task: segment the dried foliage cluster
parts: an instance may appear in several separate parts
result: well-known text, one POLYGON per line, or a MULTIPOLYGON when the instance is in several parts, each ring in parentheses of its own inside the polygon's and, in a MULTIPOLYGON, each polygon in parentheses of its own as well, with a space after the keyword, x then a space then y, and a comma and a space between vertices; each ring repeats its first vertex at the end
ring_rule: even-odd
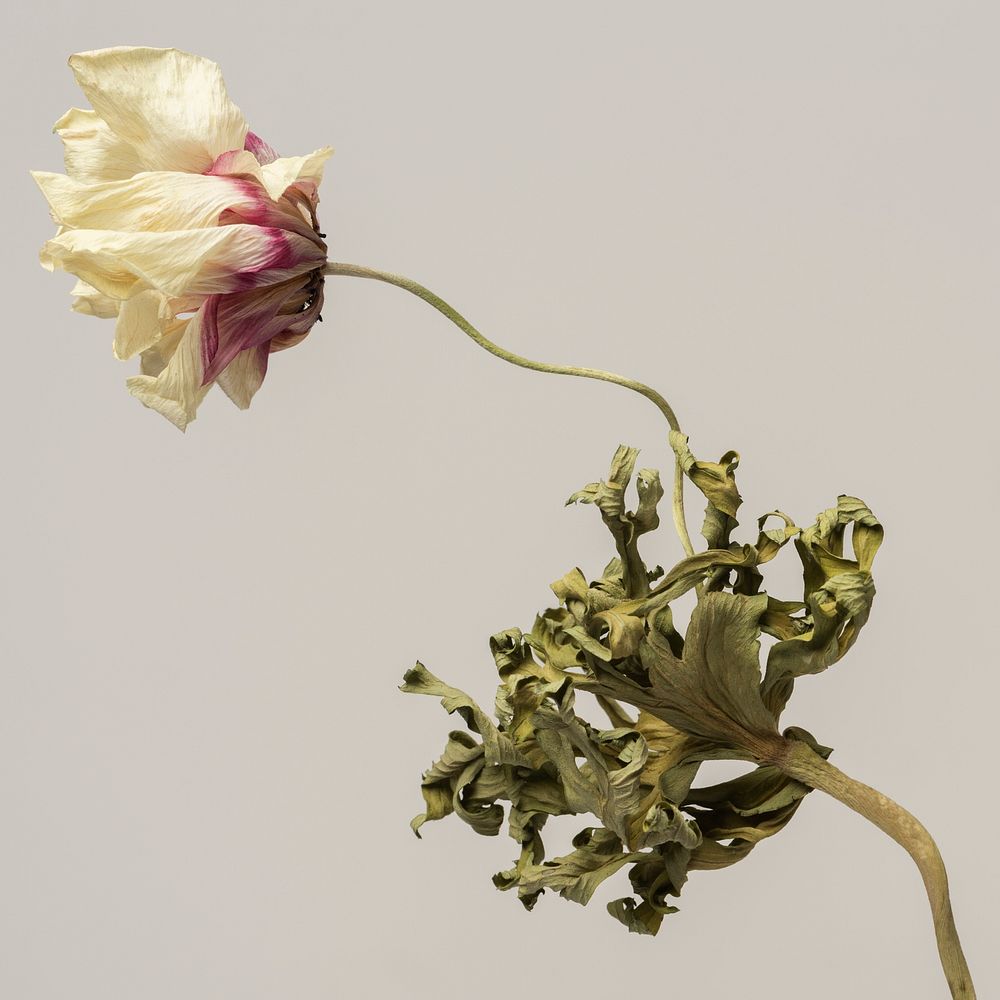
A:
POLYGON ((499 677, 494 720, 463 692, 444 683, 419 663, 405 674, 404 691, 440 697, 447 711, 460 714, 468 730, 450 732, 443 754, 422 777, 425 811, 412 828, 454 813, 481 835, 498 835, 504 823, 521 850, 514 866, 493 876, 498 889, 513 889, 529 910, 546 888, 584 905, 604 880, 628 867, 633 895, 609 903, 608 911, 632 932, 655 935, 692 870, 723 869, 745 858, 758 842, 783 830, 810 789, 769 761, 788 739, 805 742, 825 759, 831 753, 802 729, 777 730, 796 677, 820 672, 844 656, 867 619, 874 594, 871 569, 883 530, 866 504, 846 495, 802 531, 780 510, 761 516, 753 544, 733 541, 741 499, 734 476, 739 457, 732 451, 715 463, 695 460, 683 435, 675 432, 670 439, 683 470, 708 501, 702 531, 708 548, 684 559, 668 572, 647 569, 638 551, 639 538, 659 527, 660 474, 643 468, 636 475, 637 506, 627 511, 625 497, 638 452, 623 445, 616 451, 607 480, 587 485, 567 501, 596 505, 618 552, 593 582, 576 567, 551 586, 560 604, 541 613, 527 636, 514 627, 489 640, 499 677), (762 567, 792 540, 803 567, 803 600, 783 601, 764 592, 762 567), (541 834, 549 816, 588 815, 597 820, 577 833, 571 854, 547 860, 541 834), (759 766, 739 778, 709 787, 692 787, 703 760, 750 760, 759 766), (684 637, 674 627, 671 603, 693 589, 698 598, 684 637), (602 729, 577 713, 577 691, 594 695, 611 725, 602 729), (761 670, 759 633, 775 637, 761 670), (849 528, 852 555, 844 555, 849 528))

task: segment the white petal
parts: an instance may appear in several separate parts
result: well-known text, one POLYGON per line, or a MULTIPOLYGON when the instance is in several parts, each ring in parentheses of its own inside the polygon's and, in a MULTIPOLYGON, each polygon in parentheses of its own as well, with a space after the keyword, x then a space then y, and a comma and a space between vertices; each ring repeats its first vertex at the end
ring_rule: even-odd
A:
POLYGON ((78 83, 97 113, 118 137, 134 147, 146 170, 178 170, 200 173, 209 168, 219 153, 243 148, 248 124, 228 95, 217 63, 179 50, 138 47, 120 47, 75 54, 68 60, 78 83))
POLYGON ((105 295, 83 281, 78 281, 70 293, 75 297, 71 308, 76 312, 101 318, 113 318, 118 315, 120 302, 105 295))
POLYGON ((333 152, 332 147, 324 147, 304 156, 279 158, 262 166, 260 172, 264 185, 272 199, 278 200, 291 184, 302 181, 309 181, 318 186, 322 179, 324 165, 333 152))
POLYGON ((325 259, 323 251, 307 238, 278 229, 243 224, 163 233, 144 232, 135 233, 101 230, 71 230, 58 235, 43 246, 40 257, 43 267, 68 271, 111 298, 125 299, 149 286, 169 296, 203 295, 243 290, 282 281, 322 266, 325 259))
POLYGON ((143 167, 134 148, 116 135, 93 110, 74 109, 69 110, 55 125, 53 131, 59 135, 64 145, 64 160, 67 174, 80 182, 89 183, 127 178, 141 171, 143 167))
POLYGON ((249 348, 239 353, 216 378, 217 382, 234 404, 241 409, 247 409, 254 395, 261 385, 267 370, 268 344, 249 348))
POLYGON ((141 231, 171 231, 215 226, 225 208, 252 206, 263 197, 253 184, 237 178, 176 172, 143 172, 128 179, 85 185, 63 174, 33 171, 32 176, 47 199, 56 222, 74 229, 141 231))
POLYGON ((119 360, 126 360, 156 344, 160 340, 167 325, 174 318, 168 297, 151 288, 141 291, 122 302, 115 329, 114 354, 119 360))
POLYGON ((126 384, 130 392, 144 404, 160 413, 182 430, 194 419, 199 405, 211 387, 202 385, 201 342, 201 310, 187 321, 177 341, 176 347, 161 372, 155 376, 142 374, 128 378, 126 384))

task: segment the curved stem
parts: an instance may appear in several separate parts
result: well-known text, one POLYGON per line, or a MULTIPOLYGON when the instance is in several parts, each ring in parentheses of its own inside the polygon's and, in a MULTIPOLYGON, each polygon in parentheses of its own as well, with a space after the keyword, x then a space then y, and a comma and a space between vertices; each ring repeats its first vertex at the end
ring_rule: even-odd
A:
MULTIPOLYGON (((537 362, 513 353, 490 341, 449 304, 425 287, 404 276, 349 263, 329 262, 324 270, 327 275, 357 277, 381 281, 406 290, 431 305, 486 351, 512 364, 529 370, 594 379, 613 383, 632 390, 652 401, 666 418, 671 429, 680 430, 677 418, 671 406, 663 396, 650 387, 636 380, 599 369, 537 362)), ((683 494, 683 471, 678 461, 675 466, 673 498, 674 523, 686 554, 692 555, 694 551, 686 525, 683 494)))
POLYGON ((922 824, 908 811, 880 792, 851 778, 817 754, 804 742, 788 739, 772 761, 785 773, 803 783, 826 792, 866 818, 903 847, 913 859, 922 877, 930 904, 940 959, 953 999, 975 1000, 975 990, 956 929, 951 906, 946 870, 937 845, 922 824))

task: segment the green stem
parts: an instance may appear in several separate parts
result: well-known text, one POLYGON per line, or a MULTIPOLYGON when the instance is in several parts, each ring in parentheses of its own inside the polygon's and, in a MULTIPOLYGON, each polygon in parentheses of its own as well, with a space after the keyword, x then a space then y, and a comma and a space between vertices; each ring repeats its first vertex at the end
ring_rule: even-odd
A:
POLYGON ((803 741, 787 740, 773 761, 782 771, 805 784, 828 793, 870 821, 904 848, 914 860, 922 877, 930 904, 940 959, 953 999, 975 1000, 976 994, 954 922, 945 867, 936 844, 924 826, 908 811, 880 792, 848 776, 817 754, 803 741))
MULTIPOLYGON (((513 353, 490 341, 449 304, 425 287, 406 277, 358 265, 330 261, 324 270, 327 275, 357 277, 381 281, 406 290, 431 305, 486 351, 512 364, 529 370, 594 379, 613 383, 632 390, 653 402, 665 417, 672 430, 680 430, 677 418, 671 406, 664 397, 647 385, 624 376, 598 369, 536 362, 513 353)), ((685 520, 683 489, 683 471, 678 461, 675 465, 673 497, 673 516, 676 529, 687 556, 695 554, 685 520)))

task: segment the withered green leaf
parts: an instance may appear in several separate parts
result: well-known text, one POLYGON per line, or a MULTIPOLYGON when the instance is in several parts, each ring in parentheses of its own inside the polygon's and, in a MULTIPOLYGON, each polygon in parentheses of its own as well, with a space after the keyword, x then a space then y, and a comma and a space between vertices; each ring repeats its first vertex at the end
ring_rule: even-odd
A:
POLYGON ((637 809, 642 796, 640 780, 648 755, 645 739, 638 732, 626 730, 593 731, 576 717, 574 710, 574 696, 571 682, 567 681, 554 697, 551 704, 541 706, 535 716, 535 739, 557 771, 570 806, 576 813, 590 813, 600 818, 606 827, 627 844, 630 838, 629 818, 637 809), (579 756, 586 761, 585 769, 576 763, 579 756))
POLYGON ((640 469, 637 477, 636 486, 639 499, 639 504, 632 518, 632 522, 637 536, 657 529, 660 523, 657 507, 664 494, 658 471, 651 469, 640 469))
POLYGON ((668 643, 651 632, 640 648, 640 657, 649 674, 650 688, 641 695, 643 708, 677 728, 719 746, 756 757, 777 735, 776 721, 760 696, 759 622, 767 607, 766 595, 747 596, 724 593, 708 593, 696 606, 684 641, 683 656, 678 657, 668 643))
POLYGON ((641 858, 641 854, 625 853, 619 838, 606 829, 592 827, 583 830, 573 840, 574 852, 541 864, 525 866, 521 871, 518 892, 520 898, 533 904, 539 893, 547 889, 558 892, 563 898, 585 905, 603 881, 616 873, 627 864, 641 858))
POLYGON ((837 506, 821 513, 811 527, 802 532, 795 545, 803 565, 804 596, 808 615, 801 632, 785 637, 770 649, 762 690, 764 701, 777 717, 783 710, 791 694, 796 677, 821 672, 843 657, 868 619, 875 594, 875 586, 870 570, 883 536, 883 529, 868 507, 855 497, 840 496, 837 506), (851 539, 855 560, 843 556, 844 537, 848 526, 853 526, 851 539))
POLYGON ((492 764, 501 763, 524 763, 523 759, 508 736, 500 732, 486 713, 465 693, 444 683, 434 675, 421 663, 417 662, 404 676, 404 683, 400 689, 407 693, 415 693, 440 697, 442 705, 448 713, 458 712, 470 728, 482 737, 487 762, 492 764))
POLYGON ((717 463, 697 461, 688 446, 688 437, 678 431, 671 431, 669 437, 670 443, 685 473, 715 508, 734 518, 742 502, 735 480, 735 470, 739 464, 739 454, 733 450, 724 454, 717 463))
POLYGON ((606 644, 613 659, 617 659, 629 656, 638 650, 645 633, 643 620, 630 614, 612 608, 606 611, 597 613, 594 618, 608 625, 608 633, 606 644))
POLYGON ((487 768, 482 745, 466 734, 457 731, 450 734, 444 753, 423 776, 421 787, 427 810, 412 821, 411 828, 420 837, 420 827, 426 822, 440 819, 454 812, 478 832, 485 835, 497 835, 503 820, 503 809, 495 803, 502 789, 496 782, 496 768, 487 768))
POLYGON ((567 504, 578 502, 595 504, 600 509, 604 522, 614 537, 621 566, 621 582, 625 597, 636 597, 648 594, 650 575, 638 554, 637 541, 639 536, 656 528, 659 524, 657 505, 663 494, 658 472, 648 469, 640 470, 637 485, 639 503, 635 512, 625 510, 624 494, 630 480, 639 450, 621 444, 613 457, 608 480, 591 484, 570 496, 567 504))
POLYGON ((668 897, 678 897, 686 881, 692 855, 692 848, 673 841, 646 853, 641 860, 635 863, 628 874, 633 891, 640 901, 627 897, 610 902, 607 907, 608 912, 634 933, 654 935, 658 932, 664 915, 678 912, 678 908, 667 902, 668 897))
POLYGON ((598 506, 607 521, 622 517, 625 513, 624 492, 630 480, 639 450, 620 444, 613 458, 608 480, 592 483, 571 495, 565 504, 580 503, 591 503, 598 506))

